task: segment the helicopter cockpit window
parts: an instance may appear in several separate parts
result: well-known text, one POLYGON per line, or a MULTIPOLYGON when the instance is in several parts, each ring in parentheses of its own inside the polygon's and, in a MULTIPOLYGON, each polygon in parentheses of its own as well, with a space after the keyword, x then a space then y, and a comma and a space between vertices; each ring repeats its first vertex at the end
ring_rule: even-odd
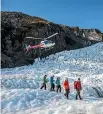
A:
POLYGON ((50 42, 47 40, 46 39, 45 44, 48 44, 50 42))

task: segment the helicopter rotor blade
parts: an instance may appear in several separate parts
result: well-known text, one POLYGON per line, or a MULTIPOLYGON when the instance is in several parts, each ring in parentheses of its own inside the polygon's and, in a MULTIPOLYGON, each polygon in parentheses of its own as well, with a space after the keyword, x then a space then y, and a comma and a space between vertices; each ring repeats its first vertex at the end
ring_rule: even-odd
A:
POLYGON ((44 39, 42 38, 37 38, 31 37, 27 37, 25 38, 34 39, 44 39))
POLYGON ((58 34, 59 33, 56 33, 52 35, 44 39, 48 39, 58 34))
POLYGON ((58 34, 59 33, 56 33, 46 38, 39 38, 31 37, 27 37, 25 38, 34 39, 39 39, 37 40, 42 39, 48 39, 58 34))

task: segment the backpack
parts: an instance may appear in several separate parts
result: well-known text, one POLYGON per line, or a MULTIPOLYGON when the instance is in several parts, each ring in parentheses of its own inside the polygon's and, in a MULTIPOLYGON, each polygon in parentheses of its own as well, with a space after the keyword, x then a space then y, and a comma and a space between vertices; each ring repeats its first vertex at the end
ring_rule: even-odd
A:
POLYGON ((77 81, 75 81, 74 84, 74 89, 77 89, 77 81))

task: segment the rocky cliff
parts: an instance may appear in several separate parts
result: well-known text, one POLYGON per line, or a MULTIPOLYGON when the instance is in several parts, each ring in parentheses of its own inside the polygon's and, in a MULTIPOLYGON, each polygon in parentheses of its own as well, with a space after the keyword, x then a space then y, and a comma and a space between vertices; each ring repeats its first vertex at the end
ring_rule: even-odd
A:
POLYGON ((48 56, 51 54, 56 54, 54 53, 59 52, 64 50, 68 50, 80 48, 88 46, 93 44, 99 42, 103 41, 103 35, 99 30, 95 29, 81 29, 78 27, 71 27, 63 25, 53 23, 41 18, 27 15, 20 12, 1 12, 1 67, 3 68, 7 68, 20 66, 32 64, 34 62, 35 58, 40 57, 40 58, 48 56), (40 37, 44 38, 49 36, 56 32, 59 33, 58 35, 53 38, 50 39, 56 43, 56 45, 51 49, 47 50, 31 49, 30 52, 27 53, 25 50, 25 44, 28 45, 35 45, 39 43, 41 41, 37 40, 29 39, 25 38, 28 36, 36 37, 40 37))

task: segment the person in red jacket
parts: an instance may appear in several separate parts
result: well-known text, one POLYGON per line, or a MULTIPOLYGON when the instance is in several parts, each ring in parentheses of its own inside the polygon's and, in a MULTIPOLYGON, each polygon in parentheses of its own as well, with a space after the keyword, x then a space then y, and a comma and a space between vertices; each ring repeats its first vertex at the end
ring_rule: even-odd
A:
POLYGON ((70 88, 69 83, 67 77, 63 83, 63 84, 65 90, 65 94, 64 94, 67 98, 67 100, 70 92, 70 88))
POLYGON ((82 100, 80 93, 82 88, 80 78, 78 78, 78 80, 74 82, 74 89, 76 89, 76 101, 78 98, 79 95, 79 99, 82 100))

